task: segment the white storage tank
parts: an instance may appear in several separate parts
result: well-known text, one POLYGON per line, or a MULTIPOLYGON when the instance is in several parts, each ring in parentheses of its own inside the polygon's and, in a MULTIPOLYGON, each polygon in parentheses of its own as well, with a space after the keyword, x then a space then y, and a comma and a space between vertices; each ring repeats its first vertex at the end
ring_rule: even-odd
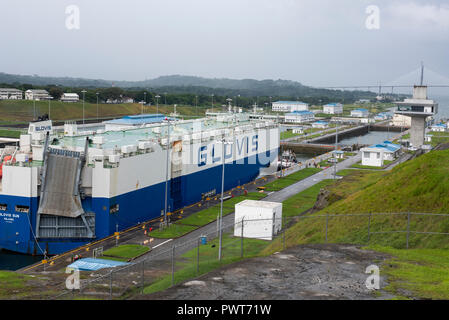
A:
POLYGON ((243 221, 243 237, 248 238, 252 238, 266 240, 272 240, 274 236, 280 232, 282 228, 282 203, 269 202, 252 200, 245 200, 235 205, 235 219, 234 236, 238 237, 242 237, 242 219, 243 221))

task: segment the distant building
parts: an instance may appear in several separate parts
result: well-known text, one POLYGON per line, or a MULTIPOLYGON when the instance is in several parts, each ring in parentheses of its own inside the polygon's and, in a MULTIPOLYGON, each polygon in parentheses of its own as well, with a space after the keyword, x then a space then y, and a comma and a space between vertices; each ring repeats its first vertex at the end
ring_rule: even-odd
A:
POLYGON ((315 116, 313 112, 307 111, 294 111, 296 112, 288 113, 285 116, 285 122, 288 123, 300 123, 304 122, 313 121, 315 118, 315 116))
POLYGON ((382 113, 378 113, 374 118, 376 120, 387 120, 391 118, 391 114, 390 114, 386 112, 380 112, 382 113))
POLYGON ((356 102, 362 104, 369 103, 370 103, 370 100, 368 99, 361 99, 356 102))
POLYGON ((76 93, 63 93, 63 94, 60 100, 63 102, 78 102, 79 100, 79 95, 76 93))
POLYGON ((304 134, 304 129, 303 127, 300 127, 292 129, 292 133, 295 134, 304 134))
MULTIPOLYGON (((103 122, 106 131, 118 131, 142 126, 148 124, 160 123, 166 120, 168 118, 162 114, 142 114, 138 115, 126 116, 119 119, 111 120, 103 122)), ((171 121, 175 119, 169 118, 171 121)))
POLYGON ((329 103, 331 104, 324 105, 323 108, 323 113, 328 114, 342 114, 343 112, 343 105, 339 103, 329 103))
POLYGON ((312 127, 315 128, 317 128, 324 129, 329 127, 329 123, 324 121, 318 121, 313 123, 312 122, 312 127))
POLYGON ((23 93, 21 92, 23 91, 13 88, 0 88, 0 100, 22 100, 23 93))
POLYGON ((309 110, 309 106, 307 103, 295 101, 276 101, 278 102, 273 102, 272 107, 272 111, 281 112, 290 112, 301 111, 305 111, 309 110))
POLYGON ((447 125, 442 123, 433 125, 430 127, 431 131, 436 132, 446 132, 447 130, 447 125))
POLYGON ((369 116, 369 111, 366 109, 360 108, 351 111, 351 117, 353 117, 364 118, 369 116))
POLYGON ((392 125, 396 127, 411 127, 411 117, 399 114, 394 114, 392 121, 392 125))
POLYGON ((53 98, 49 95, 48 91, 39 89, 31 89, 26 91, 25 92, 25 99, 28 100, 38 100, 36 101, 43 100, 49 100, 53 98))
POLYGON ((106 100, 106 103, 109 104, 113 104, 130 103, 134 103, 134 99, 129 97, 120 97, 116 99, 114 99, 110 98, 106 100))
POLYGON ((362 165, 366 166, 370 166, 381 167, 384 165, 384 161, 392 161, 396 159, 399 154, 401 150, 401 146, 387 141, 383 142, 385 143, 375 145, 361 149, 362 155, 362 165))

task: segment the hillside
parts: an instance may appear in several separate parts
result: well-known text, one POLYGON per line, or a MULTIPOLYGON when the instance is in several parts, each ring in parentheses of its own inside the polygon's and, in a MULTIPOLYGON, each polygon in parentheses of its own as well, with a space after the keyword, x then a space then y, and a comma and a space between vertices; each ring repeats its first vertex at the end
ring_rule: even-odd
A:
MULTIPOLYGON (((309 216, 331 214, 335 214, 339 217, 329 218, 328 242, 343 243, 368 244, 368 217, 355 217, 348 214, 373 213, 449 213, 449 150, 443 151, 434 151, 402 164, 396 167, 390 172, 354 171, 335 184, 326 188, 330 192, 326 200, 330 203, 325 209, 315 212, 309 216)), ((323 242, 325 237, 325 219, 320 217, 315 219, 302 219, 287 231, 287 241, 290 247, 297 244, 323 242)), ((449 217, 442 216, 438 217, 411 215, 410 226, 411 231, 442 232, 449 233, 449 217)), ((371 216, 370 232, 403 231, 407 229, 407 214, 402 215, 391 215, 371 216)), ((410 234, 410 248, 449 248, 449 237, 445 235, 410 234)), ((405 248, 406 233, 389 233, 387 234, 371 234, 369 244, 405 248)), ((279 244, 273 244, 266 252, 274 251, 279 244)))
POLYGON ((160 92, 192 94, 211 94, 229 96, 235 96, 240 95, 246 97, 266 96, 298 98, 299 97, 327 97, 331 100, 356 100, 362 98, 373 98, 377 95, 373 92, 363 91, 350 91, 330 90, 315 88, 303 85, 299 82, 287 80, 269 80, 213 78, 207 78, 192 76, 175 75, 163 76, 153 79, 138 81, 129 81, 60 77, 43 77, 36 75, 18 75, 3 73, 0 72, 0 86, 11 85, 17 86, 21 84, 44 87, 51 85, 56 85, 71 88, 109 88, 113 86, 130 89, 156 89, 160 92))

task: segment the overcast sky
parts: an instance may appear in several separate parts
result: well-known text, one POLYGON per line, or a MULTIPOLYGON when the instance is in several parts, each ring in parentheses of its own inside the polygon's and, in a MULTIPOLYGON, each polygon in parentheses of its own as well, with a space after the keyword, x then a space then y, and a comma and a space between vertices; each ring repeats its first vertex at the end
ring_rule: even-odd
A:
POLYGON ((410 72, 418 68, 422 60, 441 79, 433 81, 449 81, 449 2, 445 0, 368 0, 125 0, 16 0, 12 1, 0 0, 0 28, 2 32, 0 62, 0 71, 17 74, 36 74, 44 76, 62 76, 124 80, 142 80, 163 75, 179 74, 221 78, 287 79, 318 86, 390 83, 404 80, 410 72), (366 27, 367 14, 366 10, 369 5, 378 5, 380 16, 380 28, 371 30, 366 27), (73 16, 65 12, 68 5, 75 5, 80 9, 79 29, 68 29, 65 22, 73 16))

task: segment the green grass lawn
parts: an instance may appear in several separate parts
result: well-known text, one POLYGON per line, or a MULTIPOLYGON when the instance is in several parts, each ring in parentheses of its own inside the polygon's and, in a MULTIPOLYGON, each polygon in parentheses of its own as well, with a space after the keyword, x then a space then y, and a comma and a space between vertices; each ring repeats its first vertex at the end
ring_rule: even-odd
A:
POLYGON ((382 167, 370 166, 362 165, 361 162, 359 162, 357 163, 352 165, 351 168, 363 169, 380 170, 384 168, 382 167))
MULTIPOLYGON (((34 108, 33 101, 25 100, 0 100, 0 119, 5 123, 20 123, 32 121, 34 116, 34 108)), ((51 101, 51 108, 50 112, 52 120, 67 120, 82 119, 83 115, 83 102, 73 103, 66 103, 59 101, 51 101)), ((129 103, 127 104, 99 104, 99 117, 118 117, 126 115, 140 114, 142 110, 141 104, 137 103, 129 103)), ((192 117, 196 115, 196 108, 191 106, 177 105, 177 112, 184 116, 192 117)), ((97 107, 96 103, 89 103, 85 102, 85 118, 96 118, 97 114, 97 107)), ((46 101, 35 101, 36 111, 37 116, 49 113, 49 103, 46 101)), ((169 114, 174 111, 174 107, 169 105, 159 105, 159 113, 169 114)), ((156 113, 157 106, 145 106, 145 113, 156 113)), ((198 115, 204 115, 206 108, 198 107, 198 115)))
POLYGON ((430 132, 432 133, 428 133, 432 136, 431 146, 434 147, 441 143, 445 143, 449 142, 449 132, 430 132))
POLYGON ((360 170, 350 169, 344 169, 337 172, 338 177, 339 176, 347 176, 352 174, 360 170))
MULTIPOLYGON (((197 273, 197 248, 191 250, 182 255, 182 262, 180 258, 176 264, 176 270, 174 278, 176 284, 209 272, 215 269, 241 260, 241 238, 235 238, 230 234, 224 234, 223 239, 222 260, 218 261, 218 238, 205 245, 200 245, 200 256, 199 273, 197 273)), ((257 256, 270 242, 262 240, 245 238, 243 242, 244 259, 257 256)), ((149 294, 167 289, 172 285, 172 276, 169 274, 158 279, 144 289, 144 294, 149 294)))
POLYGON ((400 297, 411 298, 418 297, 422 299, 438 299, 449 300, 449 250, 445 249, 394 249, 389 247, 371 246, 367 248, 392 255, 392 258, 385 262, 381 267, 381 274, 387 275, 388 286, 384 289, 400 297))
POLYGON ((281 132, 280 135, 280 139, 282 140, 294 137, 300 136, 303 134, 293 133, 292 131, 288 130, 289 131, 281 132))
MULTIPOLYGON (((202 210, 191 215, 172 224, 167 228, 160 230, 156 230, 151 232, 152 237, 164 239, 171 238, 176 238, 188 233, 200 227, 216 220, 217 216, 220 212, 220 203, 209 208, 202 210)), ((232 198, 223 202, 223 217, 235 211, 235 204, 246 199, 259 200, 267 196, 266 194, 253 192, 255 193, 249 193, 245 196, 243 195, 232 198)))
POLYGON ((22 133, 22 132, 18 130, 14 130, 0 129, 0 137, 12 138, 16 138, 18 139, 22 133))
POLYGON ((133 244, 129 244, 125 245, 121 245, 116 247, 114 247, 103 252, 104 257, 103 258, 107 259, 111 257, 115 260, 124 261, 134 258, 141 255, 142 254, 149 251, 149 248, 144 246, 133 244))
POLYGON ((321 171, 321 169, 317 168, 306 168, 304 169, 296 172, 287 176, 278 179, 265 185, 266 190, 269 191, 278 191, 295 183, 305 179, 321 171))

